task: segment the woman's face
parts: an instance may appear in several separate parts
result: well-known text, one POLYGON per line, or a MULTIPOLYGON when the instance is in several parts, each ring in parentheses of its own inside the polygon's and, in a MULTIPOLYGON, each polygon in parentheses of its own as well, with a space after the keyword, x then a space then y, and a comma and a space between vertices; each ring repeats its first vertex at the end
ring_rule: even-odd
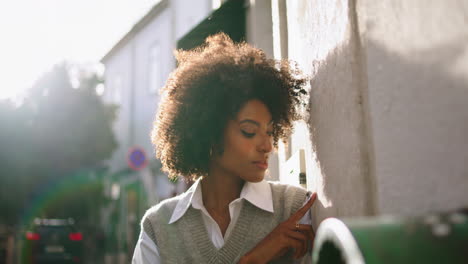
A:
POLYGON ((234 120, 229 120, 225 129, 223 142, 224 152, 213 159, 214 165, 228 175, 238 177, 246 181, 253 182, 258 182, 262 180, 268 167, 268 157, 273 148, 272 129, 272 118, 270 112, 265 104, 258 100, 250 100, 241 108, 234 120))

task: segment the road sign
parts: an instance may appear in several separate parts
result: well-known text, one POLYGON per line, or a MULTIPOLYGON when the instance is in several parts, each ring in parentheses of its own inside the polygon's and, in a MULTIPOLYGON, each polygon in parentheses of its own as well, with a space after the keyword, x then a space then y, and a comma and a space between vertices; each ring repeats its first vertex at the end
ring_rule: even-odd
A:
POLYGON ((139 147, 133 147, 131 148, 130 148, 128 153, 127 160, 129 167, 134 170, 140 170, 146 167, 148 162, 146 155, 146 153, 143 148, 139 147))

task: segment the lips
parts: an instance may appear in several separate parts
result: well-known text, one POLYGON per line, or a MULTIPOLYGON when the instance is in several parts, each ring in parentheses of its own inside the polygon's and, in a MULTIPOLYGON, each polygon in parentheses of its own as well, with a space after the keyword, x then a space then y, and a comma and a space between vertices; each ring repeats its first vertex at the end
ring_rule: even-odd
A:
POLYGON ((268 162, 264 161, 257 161, 253 162, 254 165, 260 169, 265 170, 268 168, 268 162))

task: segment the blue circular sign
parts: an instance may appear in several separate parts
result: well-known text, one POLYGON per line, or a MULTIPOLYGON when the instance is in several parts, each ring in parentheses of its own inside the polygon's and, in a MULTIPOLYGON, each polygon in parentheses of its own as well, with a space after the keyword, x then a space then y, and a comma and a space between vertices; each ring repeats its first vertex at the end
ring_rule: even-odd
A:
POLYGON ((132 147, 129 151, 128 155, 128 159, 127 159, 129 167, 135 170, 140 170, 146 167, 146 166, 148 162, 145 151, 142 148, 138 147, 132 147))

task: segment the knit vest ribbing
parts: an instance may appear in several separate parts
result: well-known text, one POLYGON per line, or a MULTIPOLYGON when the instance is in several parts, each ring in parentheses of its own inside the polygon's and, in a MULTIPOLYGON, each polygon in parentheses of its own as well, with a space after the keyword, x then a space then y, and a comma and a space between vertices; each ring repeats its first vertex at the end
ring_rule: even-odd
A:
MULTIPOLYGON (((233 230, 222 248, 218 249, 214 246, 208 236, 200 211, 190 206, 185 214, 176 223, 168 224, 177 203, 180 199, 179 196, 164 201, 148 210, 142 220, 142 228, 158 247, 162 263, 235 263, 278 225, 301 207, 306 198, 306 190, 293 186, 270 182, 272 193, 274 213, 267 212, 258 208, 245 200, 233 230)), ((277 260, 273 263, 289 263, 285 258, 277 260)))

